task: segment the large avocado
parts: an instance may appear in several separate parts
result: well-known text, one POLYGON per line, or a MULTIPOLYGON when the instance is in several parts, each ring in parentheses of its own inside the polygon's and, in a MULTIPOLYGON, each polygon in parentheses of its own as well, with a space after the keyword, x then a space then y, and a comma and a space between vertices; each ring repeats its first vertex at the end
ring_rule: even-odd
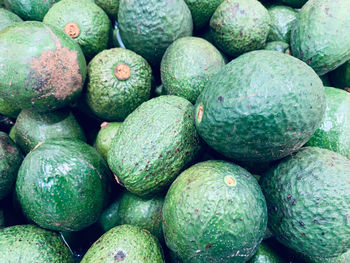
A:
POLYGON ((174 0, 170 1, 166 0, 120 0, 118 16, 118 20, 121 37, 126 47, 134 51, 146 59, 151 65, 158 66, 164 53, 169 45, 174 41, 179 38, 192 35, 193 27, 192 16, 184 0, 174 0))
POLYGON ((280 159, 297 150, 309 140, 321 123, 325 109, 325 93, 321 80, 313 70, 303 62, 289 55, 274 51, 261 50, 247 53, 232 61, 228 64, 208 82, 206 87, 198 98, 195 107, 195 119, 196 127, 200 135, 209 145, 220 153, 230 158, 241 161, 270 161, 280 159))
POLYGON ((20 17, 13 13, 3 8, 0 8, 0 31, 6 27, 14 23, 18 22, 22 22, 22 20, 20 17))
POLYGON ((117 137, 113 140, 112 145, 108 153, 108 162, 109 166, 114 173, 118 181, 123 185, 131 192, 140 196, 148 196, 161 191, 172 182, 182 169, 193 160, 200 148, 200 143, 198 135, 194 125, 192 114, 193 110, 193 106, 190 102, 183 98, 169 95, 157 97, 142 104, 132 113, 127 117, 120 128, 121 130, 117 137))
POLYGON ((266 198, 269 216, 269 227, 279 241, 287 247, 311 257, 335 257, 347 251, 350 246, 350 226, 349 222, 350 206, 350 160, 337 153, 328 150, 315 147, 305 147, 294 155, 286 158, 264 175, 261 180, 261 185, 266 198))
POLYGON ((64 107, 73 101, 77 99, 82 89, 86 73, 86 64, 85 59, 79 45, 75 43, 63 32, 58 29, 48 26, 40 22, 28 21, 13 24, 0 31, 0 76, 0 97, 8 102, 21 108, 28 108, 37 111, 48 111, 64 107))
POLYGON ((291 47, 293 56, 294 56, 308 63, 320 76, 336 68, 345 62, 350 59, 350 15, 350 1, 320 0, 309 0, 299 12, 299 14, 291 33, 291 47))
POLYGON ((163 225, 164 235, 167 246, 181 258, 184 263, 220 262, 225 263, 243 263, 253 256, 263 238, 267 224, 267 213, 265 199, 257 181, 249 172, 237 165, 222 161, 207 161, 198 163, 181 173, 173 183, 167 193, 163 207, 163 225))

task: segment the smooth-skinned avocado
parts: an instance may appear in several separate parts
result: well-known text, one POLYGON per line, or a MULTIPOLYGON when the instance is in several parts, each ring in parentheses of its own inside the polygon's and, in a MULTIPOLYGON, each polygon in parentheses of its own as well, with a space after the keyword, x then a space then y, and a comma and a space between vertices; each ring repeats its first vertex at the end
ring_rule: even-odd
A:
POLYGON ((261 50, 247 53, 233 60, 228 64, 210 80, 197 100, 195 107, 194 115, 197 131, 210 147, 229 158, 239 161, 260 162, 266 162, 280 159, 296 151, 311 138, 315 131, 321 124, 326 106, 324 88, 320 79, 314 71, 303 62, 289 55, 274 51, 261 50))
POLYGON ((267 202, 269 218, 269 227, 279 242, 296 251, 311 257, 335 257, 347 251, 350 245, 350 225, 348 219, 348 215, 350 211, 350 160, 339 154, 328 150, 315 147, 304 147, 295 154, 283 160, 261 177, 261 186, 267 202))
POLYGON ((65 107, 70 103, 76 100, 81 93, 86 74, 86 64, 84 56, 79 46, 63 32, 55 28, 36 21, 28 21, 13 24, 0 31, 0 76, 0 97, 4 100, 23 109, 30 109, 35 111, 46 112, 65 107))
POLYGON ((6 9, 2 8, 0 8, 0 31, 6 27, 12 24, 17 22, 21 22, 23 21, 20 17, 6 9))
POLYGON ((163 228, 166 245, 185 263, 219 262, 236 263, 247 262, 255 253, 264 235, 267 224, 267 217, 266 202, 259 185, 255 178, 246 170, 235 164, 223 161, 206 161, 194 165, 182 172, 173 183, 167 193, 163 207, 163 228))
POLYGON ((120 122, 113 122, 107 123, 109 122, 104 122, 101 124, 101 128, 97 135, 94 145, 94 146, 99 153, 107 160, 107 154, 112 142, 114 137, 119 133, 119 129, 122 123, 120 122))

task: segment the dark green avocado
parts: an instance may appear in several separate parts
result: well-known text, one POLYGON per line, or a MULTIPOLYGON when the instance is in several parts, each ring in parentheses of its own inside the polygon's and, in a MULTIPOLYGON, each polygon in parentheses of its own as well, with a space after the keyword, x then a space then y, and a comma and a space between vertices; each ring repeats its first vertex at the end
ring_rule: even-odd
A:
POLYGON ((6 9, 2 8, 0 8, 0 31, 6 27, 14 23, 18 22, 22 22, 22 20, 20 17, 6 9))
POLYGON ((262 242, 259 246, 257 251, 253 257, 247 262, 249 263, 288 263, 283 259, 281 258, 267 242, 262 242))
POLYGON ((114 202, 107 207, 102 213, 98 221, 98 224, 104 232, 106 232, 116 226, 119 225, 119 218, 118 213, 119 215, 120 198, 117 198, 114 202))
POLYGON ((119 133, 119 129, 122 123, 120 122, 113 122, 107 123, 109 122, 104 122, 101 124, 101 128, 97 135, 94 145, 94 146, 99 153, 103 156, 106 161, 107 159, 107 154, 112 142, 114 137, 119 133))
POLYGON ((18 118, 17 117, 20 112, 22 110, 16 106, 18 105, 14 105, 7 102, 4 99, 0 98, 0 114, 6 116, 14 118, 18 118))

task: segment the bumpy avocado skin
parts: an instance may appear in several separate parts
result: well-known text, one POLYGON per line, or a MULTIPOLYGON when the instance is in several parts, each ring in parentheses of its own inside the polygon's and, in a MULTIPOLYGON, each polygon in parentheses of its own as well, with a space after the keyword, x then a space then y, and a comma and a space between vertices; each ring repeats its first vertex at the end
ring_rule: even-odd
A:
POLYGON ((18 118, 17 117, 20 112, 22 110, 15 105, 11 104, 7 102, 1 98, 0 99, 0 114, 6 116, 14 118, 18 118))
POLYGON ((82 129, 79 125, 73 114, 67 109, 63 109, 57 111, 46 113, 38 113, 26 110, 22 110, 17 119, 15 125, 15 141, 21 148, 26 155, 29 152, 41 142, 42 143, 51 138, 67 138, 78 139, 86 142, 86 138, 82 129))
POLYGON ((2 8, 0 8, 0 31, 6 27, 14 23, 18 22, 22 22, 22 20, 20 17, 6 9, 2 8))
POLYGON ((222 161, 207 161, 198 163, 181 173, 173 183, 167 193, 163 207, 163 225, 164 235, 167 246, 181 258, 184 263, 221 262, 233 263, 238 262, 245 262, 253 256, 263 238, 267 223, 267 213, 265 199, 256 180, 249 172, 237 165, 222 161))
POLYGON ((138 55, 133 51, 121 48, 116 48, 105 50, 100 53, 89 63, 88 68, 87 89, 85 99, 87 104, 95 115, 104 120, 113 121, 122 121, 143 102, 148 100, 150 96, 151 88, 152 71, 150 66, 145 59, 138 55), (126 65, 130 70, 130 76, 126 79, 119 79, 115 72, 115 68, 119 65, 126 65))
POLYGON ((140 196, 148 196, 161 191, 172 182, 182 169, 193 160, 200 148, 200 143, 198 135, 194 125, 192 114, 193 110, 193 105, 188 101, 180 97, 170 95, 157 97, 142 104, 134 112, 130 114, 122 124, 120 134, 113 140, 112 145, 108 153, 108 163, 110 168, 117 177, 119 182, 123 185, 131 192, 140 196))
POLYGON ((97 221, 105 206, 109 191, 108 180, 111 175, 104 159, 98 154, 96 150, 82 141, 70 139, 51 139, 29 153, 25 158, 19 170, 16 185, 16 192, 23 211, 26 216, 42 227, 54 230, 65 231, 78 231, 88 226, 97 221))
POLYGON ((290 42, 290 35, 292 27, 297 18, 298 14, 298 12, 291 8, 286 6, 273 6, 268 9, 268 10, 271 20, 271 26, 270 31, 268 37, 268 41, 282 41, 288 43, 290 42))
POLYGON ((339 256, 331 258, 324 258, 316 257, 314 258, 303 255, 303 259, 304 259, 306 263, 346 263, 350 262, 350 250, 347 251, 339 256))
POLYGON ((7 101, 8 103, 16 105, 20 108, 24 108, 44 112, 61 108, 76 100, 81 93, 86 74, 86 64, 84 56, 79 46, 63 32, 58 29, 48 26, 40 22, 28 21, 13 24, 0 31, 0 75, 4 76, 0 78, 0 97, 7 101))
POLYGON ((33 225, 17 225, 1 229, 0 230, 0 261, 10 263, 45 263, 50 262, 69 263, 73 263, 73 258, 72 254, 61 238, 57 233, 51 231, 45 230, 33 225))
POLYGON ((319 75, 323 75, 341 65, 345 62, 350 59, 350 34, 347 33, 350 31, 350 16, 348 15, 350 11, 350 2, 346 1, 322 0, 309 0, 299 12, 299 14, 291 33, 291 41, 292 55, 304 61, 312 67, 319 75))
POLYGON ((210 26, 212 33, 212 35, 215 45, 219 48, 226 54, 234 57, 249 51, 255 50, 264 47, 270 28, 270 17, 266 8, 257 0, 225 0, 215 11, 210 21, 210 26))
POLYGON ((107 263, 123 262, 128 263, 137 263, 141 262, 146 263, 164 263, 162 248, 154 236, 149 233, 148 231, 135 226, 127 225, 121 225, 113 228, 106 233, 97 240, 86 253, 81 262, 82 263, 96 263, 94 262, 107 263))
POLYGON ((267 203, 269 218, 269 227, 279 241, 286 246, 296 251, 312 257, 335 257, 347 251, 350 245, 350 227, 347 214, 350 210, 350 160, 343 156, 328 150, 315 147, 304 147, 296 154, 285 159, 263 176, 261 180, 261 184, 267 203))
POLYGON ((106 13, 99 6, 92 2, 84 0, 77 0, 73 1, 69 0, 62 0, 53 6, 44 17, 43 22, 47 24, 55 26, 63 31, 68 23, 75 22, 80 29, 80 33, 77 37, 73 38, 73 41, 79 44, 84 54, 88 60, 93 58, 94 56, 108 47, 108 43, 110 32, 112 29, 111 23, 106 13))
POLYGON ((287 263, 270 247, 266 242, 262 242, 259 246, 257 251, 253 257, 247 262, 250 263, 287 263))
POLYGON ((134 51, 146 59, 152 66, 158 66, 164 53, 169 45, 174 41, 179 38, 192 35, 193 25, 191 13, 186 4, 183 0, 176 0, 170 1, 160 0, 120 0, 118 16, 118 20, 121 37, 126 47, 134 51))
POLYGON ((10 138, 6 133, 0 131, 0 200, 6 196, 11 190, 16 180, 18 170, 21 164, 23 159, 22 154, 17 146, 10 138))
POLYGON ((267 50, 278 51, 286 54, 290 54, 289 44, 286 43, 281 41, 272 41, 267 43, 264 49, 267 50))
POLYGON ((112 142, 114 137, 118 136, 119 130, 120 127, 122 123, 120 122, 115 122, 107 123, 109 122, 105 122, 101 124, 101 128, 97 135, 94 145, 94 146, 99 153, 103 156, 106 161, 107 159, 107 154, 112 142))
POLYGON ((238 161, 257 161, 262 162, 280 159, 296 151, 309 140, 321 123, 325 109, 325 95, 324 88, 320 79, 314 71, 303 62, 289 55, 274 51, 261 50, 247 53, 232 61, 211 79, 197 100, 195 107, 195 119, 196 127, 201 137, 214 149, 225 156, 238 161))
POLYGON ((180 96, 185 98, 191 102, 194 103, 208 81, 216 73, 225 65, 225 59, 215 47, 206 40, 196 37, 185 37, 175 41, 171 44, 162 58, 161 67, 161 77, 164 88, 167 94, 180 96))
POLYGON ((307 144, 307 146, 312 146, 327 149, 341 154, 350 159, 350 118, 349 114, 350 110, 350 94, 343 90, 335 88, 329 87, 325 87, 326 95, 326 101, 327 105, 323 121, 321 125, 307 144))
POLYGON ((119 8, 119 0, 94 0, 95 4, 102 8, 111 19, 116 19, 117 17, 118 12, 119 8))

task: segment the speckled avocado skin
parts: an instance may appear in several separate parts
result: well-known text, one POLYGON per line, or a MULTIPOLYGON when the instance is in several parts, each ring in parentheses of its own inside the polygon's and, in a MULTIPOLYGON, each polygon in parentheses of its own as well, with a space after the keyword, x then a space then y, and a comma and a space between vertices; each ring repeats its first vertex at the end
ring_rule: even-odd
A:
POLYGON ((18 170, 21 164, 23 159, 22 154, 17 146, 9 137, 6 133, 0 131, 0 200, 6 196, 11 190, 16 180, 18 170))
POLYGON ((118 16, 118 20, 121 37, 126 47, 134 51, 146 59, 151 65, 158 66, 164 53, 169 45, 174 41, 179 38, 192 35, 193 27, 192 17, 189 9, 183 0, 174 0, 170 1, 162 0, 120 0, 118 16))
POLYGON ((232 61, 211 79, 197 100, 195 107, 195 119, 196 127, 201 137, 214 149, 227 157, 240 161, 257 161, 262 162, 280 159, 296 151, 309 140, 321 123, 325 109, 325 93, 321 80, 313 70, 303 62, 289 55, 274 51, 261 50, 247 53, 232 61))
POLYGON ((114 137, 119 133, 119 129, 122 123, 120 122, 115 122, 107 123, 109 122, 105 122, 101 124, 101 128, 97 135, 94 145, 94 146, 99 153, 107 160, 107 154, 112 142, 114 137))
POLYGON ((157 97, 142 104, 123 122, 119 136, 113 142, 108 154, 108 162, 109 166, 116 176, 121 184, 125 186, 129 191, 140 196, 148 196, 161 191, 172 182, 179 173, 189 162, 193 160, 200 148, 200 142, 197 132, 195 128, 192 114, 193 110, 193 105, 188 101, 183 98, 169 95, 157 97))
POLYGON ((10 25, 17 22, 22 22, 22 20, 20 17, 6 9, 2 8, 0 8, 0 30, 1 30, 10 25))
POLYGON ((164 88, 167 94, 180 96, 185 98, 192 103, 194 103, 208 81, 216 73, 225 65, 225 59, 217 49, 212 44, 205 40, 197 37, 185 37, 175 41, 171 44, 162 58, 161 67, 161 77, 164 88))
POLYGON ((210 21, 210 26, 212 33, 212 35, 215 45, 219 48, 226 54, 230 56, 237 56, 243 53, 262 48, 265 44, 270 28, 270 17, 266 8, 257 0, 225 0, 215 11, 210 21))
POLYGON ((54 230, 65 231, 78 231, 94 223, 99 217, 106 203, 109 191, 108 180, 111 175, 104 159, 97 153, 95 149, 83 142, 78 140, 68 139, 51 139, 29 153, 25 158, 18 173, 18 177, 16 183, 16 192, 23 211, 26 216, 42 227, 54 230))
POLYGON ((148 231, 135 226, 127 225, 121 225, 113 228, 98 239, 87 252, 81 262, 82 263, 113 263, 117 262, 130 263, 164 263, 162 248, 154 236, 149 233, 148 231))
POLYGON ((63 32, 58 29, 48 26, 40 22, 29 21, 13 24, 0 31, 0 75, 4 77, 0 77, 0 97, 7 101, 8 103, 16 105, 20 108, 25 108, 41 112, 53 110, 64 107, 77 98, 81 92, 86 73, 86 62, 80 47, 75 43, 63 32))
POLYGON ((348 217, 350 210, 350 160, 339 154, 328 150, 315 147, 305 147, 293 156, 286 158, 262 177, 261 184, 267 203, 269 218, 269 227, 279 241, 287 247, 311 257, 335 257, 347 251, 350 245, 350 227, 348 217))
POLYGON ((86 139, 84 133, 74 116, 70 111, 66 109, 56 111, 47 113, 37 113, 26 110, 22 110, 17 119, 15 125, 15 141, 21 148, 25 154, 32 150, 38 143, 43 142, 51 138, 67 138, 78 139, 86 142, 86 139))
POLYGON ((272 41, 267 43, 264 49, 267 50, 278 51, 282 53, 289 54, 290 54, 289 44, 281 41, 272 41))
POLYGON ((163 207, 163 227, 166 245, 186 263, 218 262, 243 263, 253 256, 263 238, 267 223, 267 213, 265 199, 256 180, 249 172, 237 165, 222 161, 207 161, 198 163, 181 173, 173 183, 167 193, 163 207))
POLYGON ((291 33, 291 41, 292 55, 304 61, 308 64, 320 75, 326 74, 328 72, 333 70, 345 62, 350 59, 350 34, 347 33, 350 31, 350 16, 348 15, 350 11, 350 1, 318 0, 309 0, 299 12, 299 14, 291 33))
POLYGON ((259 246, 257 251, 253 257, 253 258, 248 261, 248 263, 287 263, 278 255, 276 253, 266 242, 262 242, 259 246))
POLYGON ((51 231, 45 230, 33 225, 17 225, 1 229, 0 230, 0 261, 8 263, 46 263, 50 262, 65 263, 73 263, 73 257, 70 251, 61 238, 57 233, 51 231))

